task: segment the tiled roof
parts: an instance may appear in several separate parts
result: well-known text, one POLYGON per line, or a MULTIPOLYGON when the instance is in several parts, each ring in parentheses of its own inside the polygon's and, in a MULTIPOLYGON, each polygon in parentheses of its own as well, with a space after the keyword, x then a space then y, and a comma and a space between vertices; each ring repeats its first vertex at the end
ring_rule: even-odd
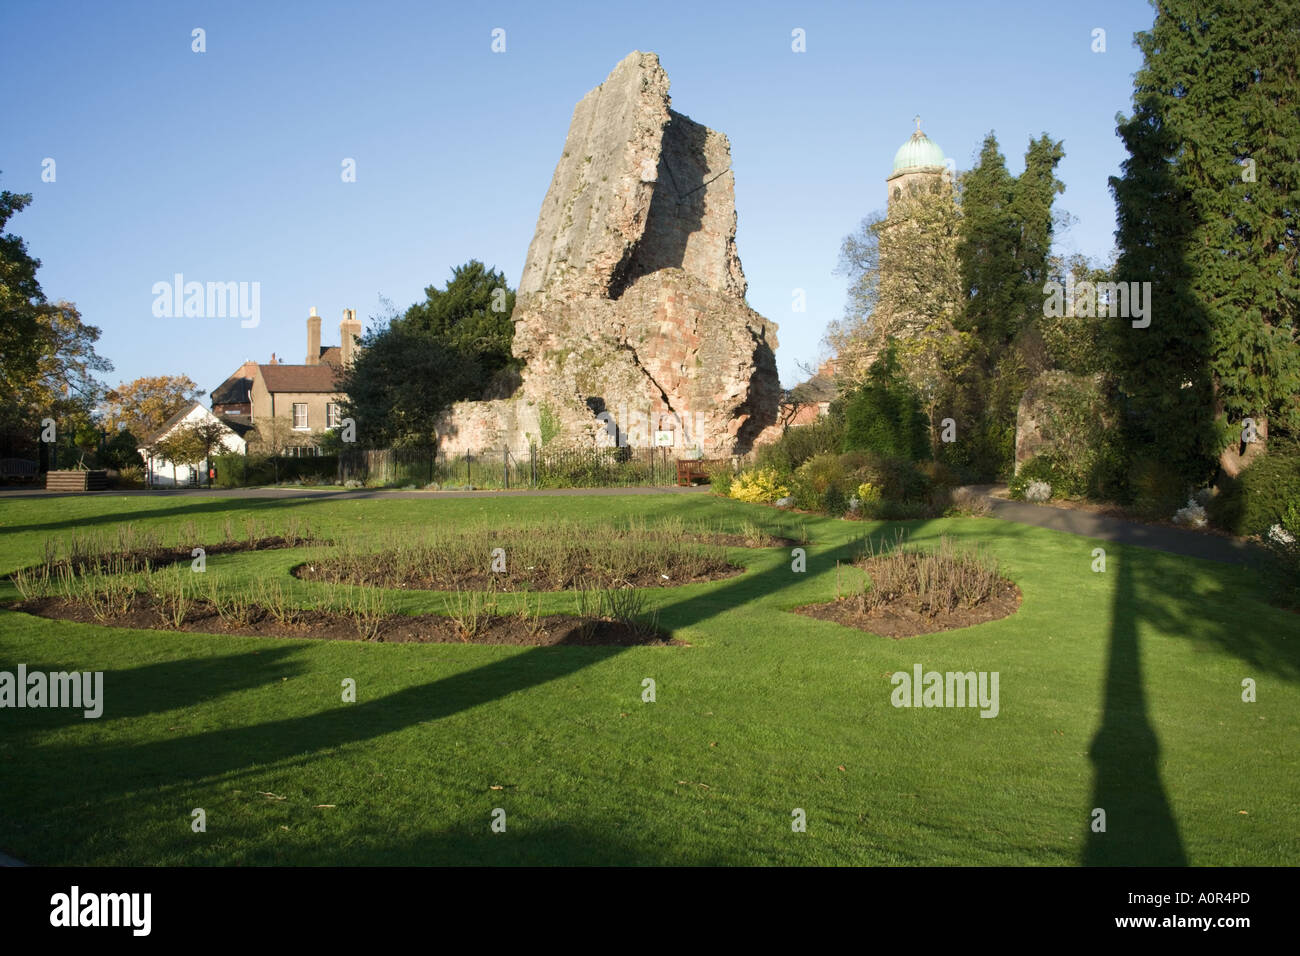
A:
POLYGON ((165 422, 157 432, 142 441, 141 447, 150 445, 165 435, 192 411, 196 407, 205 408, 199 401, 191 401, 185 405, 165 422))
POLYGON ((251 379, 237 375, 236 373, 211 392, 211 401, 213 405, 226 404, 244 404, 250 402, 251 379))
POLYGON ((339 371, 336 367, 326 364, 312 366, 308 365, 263 365, 258 366, 268 391, 275 393, 291 392, 295 393, 318 392, 330 393, 339 391, 339 371))
POLYGON ((223 414, 218 417, 219 421, 242 439, 254 427, 252 422, 246 418, 223 414))
POLYGON ((342 363, 341 354, 341 347, 337 346, 324 346, 320 348, 319 359, 321 363, 337 367, 341 367, 342 363))

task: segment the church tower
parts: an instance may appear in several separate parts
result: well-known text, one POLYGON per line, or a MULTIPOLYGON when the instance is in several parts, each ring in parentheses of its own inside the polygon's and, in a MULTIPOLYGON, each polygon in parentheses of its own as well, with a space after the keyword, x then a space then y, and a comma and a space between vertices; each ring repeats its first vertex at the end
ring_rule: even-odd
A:
POLYGON ((913 119, 917 128, 912 135, 896 152, 891 173, 887 180, 889 206, 908 189, 932 187, 946 180, 947 170, 942 149, 921 131, 919 115, 913 119))

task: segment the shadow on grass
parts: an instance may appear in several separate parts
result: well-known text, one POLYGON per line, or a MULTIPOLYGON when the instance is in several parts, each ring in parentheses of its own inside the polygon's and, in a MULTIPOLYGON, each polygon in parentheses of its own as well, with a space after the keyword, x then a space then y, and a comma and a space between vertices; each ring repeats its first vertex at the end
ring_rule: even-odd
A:
POLYGON ((1140 559, 1131 550, 1117 561, 1110 643, 1105 681, 1103 719, 1088 753, 1094 768, 1092 799, 1082 859, 1086 866, 1184 866, 1188 863, 1174 816, 1159 773, 1159 742, 1148 715, 1138 633, 1143 607, 1136 578, 1140 559), (1105 812, 1105 832, 1095 832, 1093 816, 1098 808, 1105 812))
MULTIPOLYGON (((301 652, 301 647, 273 647, 265 650, 211 657, 187 658, 144 665, 131 669, 105 671, 103 681, 103 712, 100 718, 87 719, 79 708, 55 708, 25 709, 20 722, 16 720, 9 727, 14 733, 41 732, 89 721, 100 724, 209 703, 229 694, 268 684, 276 684, 302 674, 305 668, 289 658, 301 652)), ((0 669, 14 672, 18 663, 24 664, 28 674, 68 672, 67 663, 0 660, 0 669)))
POLYGON ((171 507, 140 509, 84 516, 40 523, 7 525, 0 529, 4 534, 67 529, 84 529, 91 526, 114 525, 140 520, 186 516, 190 517, 212 513, 239 511, 262 511, 279 508, 299 506, 310 503, 311 499, 302 497, 257 498, 194 499, 190 504, 177 504, 171 507))
MULTIPOLYGON (((567 648, 537 648, 424 684, 359 703, 342 705, 312 714, 140 744, 61 747, 42 750, 44 763, 63 762, 72 776, 80 763, 93 755, 99 763, 126 769, 120 780, 122 789, 135 785, 134 775, 143 772, 163 775, 172 780, 210 777, 371 739, 449 716, 567 676, 624 651, 619 647, 567 648)), ((163 663, 156 675, 161 679, 168 665, 163 663)), ((335 687, 328 689, 331 697, 339 693, 335 687)))

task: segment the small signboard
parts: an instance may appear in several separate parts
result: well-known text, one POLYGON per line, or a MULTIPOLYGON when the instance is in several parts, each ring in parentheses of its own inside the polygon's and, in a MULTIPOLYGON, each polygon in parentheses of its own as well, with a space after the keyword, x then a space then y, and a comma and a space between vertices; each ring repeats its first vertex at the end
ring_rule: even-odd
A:
POLYGON ((654 435, 654 443, 656 447, 670 447, 674 445, 675 441, 675 432, 671 430, 666 431, 656 431, 654 435))

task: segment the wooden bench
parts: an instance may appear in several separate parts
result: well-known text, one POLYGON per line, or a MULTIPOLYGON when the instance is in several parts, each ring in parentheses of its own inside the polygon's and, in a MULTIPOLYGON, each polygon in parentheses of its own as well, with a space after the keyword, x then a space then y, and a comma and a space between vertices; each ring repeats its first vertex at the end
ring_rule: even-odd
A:
POLYGON ((677 459, 677 485, 682 486, 690 486, 697 480, 709 480, 709 471, 731 463, 726 459, 677 459))
POLYGON ((18 478, 23 480, 35 481, 39 475, 38 463, 30 460, 13 458, 0 459, 0 478, 18 478))

